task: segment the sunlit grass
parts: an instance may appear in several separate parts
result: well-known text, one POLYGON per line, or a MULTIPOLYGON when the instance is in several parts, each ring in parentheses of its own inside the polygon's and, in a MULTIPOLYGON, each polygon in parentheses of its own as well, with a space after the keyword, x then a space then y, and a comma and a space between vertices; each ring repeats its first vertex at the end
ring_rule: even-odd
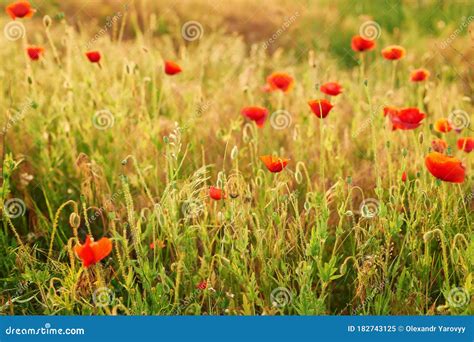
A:
MULTIPOLYGON (((474 305, 469 298, 460 306, 448 299, 454 288, 473 294, 472 274, 474 261, 472 155, 456 150, 457 137, 474 135, 468 130, 440 135, 431 128, 435 121, 458 109, 472 114, 468 61, 461 57, 450 57, 451 65, 436 53, 425 55, 435 36, 421 36, 415 28, 394 34, 384 31, 376 49, 361 59, 350 50, 350 37, 357 33, 361 20, 354 17, 340 35, 349 37, 333 44, 324 34, 314 46, 300 35, 294 40, 306 47, 296 50, 289 44, 269 51, 238 36, 206 27, 201 39, 191 42, 182 39, 179 19, 170 14, 169 34, 152 34, 142 28, 138 19, 145 15, 133 4, 108 33, 91 42, 100 26, 77 31, 60 18, 24 22, 27 36, 11 43, 2 36, 2 102, 6 128, 4 143, 2 202, 15 197, 25 203, 26 213, 12 219, 4 212, 0 241, 1 312, 16 314, 473 314, 474 305), (425 158, 435 137, 443 137, 450 146, 449 152, 465 163, 468 176, 462 185, 437 181, 425 168, 425 158), (111 238, 114 246, 110 256, 89 268, 84 268, 72 249, 88 235, 111 238), (383 115, 384 106, 418 107, 428 116, 417 130, 392 131, 383 115), (307 101, 324 97, 318 86, 327 81, 341 82, 345 92, 330 101, 335 107, 323 121, 312 114, 307 101), (245 106, 264 106, 271 112, 290 113, 282 130, 267 121, 262 129, 239 114, 245 106), (290 93, 262 91, 267 76, 274 71, 285 71, 296 79, 290 93), (380 56, 382 46, 402 43, 408 55, 395 66, 380 56), (291 159, 281 173, 270 173, 258 157, 271 154, 291 159), (428 82, 416 85, 408 81, 411 69, 425 67, 433 73, 428 82), (24 53, 29 43, 46 47, 44 58, 32 62, 24 53), (184 71, 171 77, 162 72, 164 59, 177 61, 184 71), (220 202, 209 199, 209 186, 223 188, 228 197, 220 202), (100 66, 87 61, 85 46, 102 52, 100 66), (401 181, 404 170, 409 180, 401 181), (339 55, 343 45, 349 51, 339 55)), ((455 38, 458 45, 472 43, 465 34, 455 38)), ((290 31, 280 37, 285 43, 291 36, 290 31)))

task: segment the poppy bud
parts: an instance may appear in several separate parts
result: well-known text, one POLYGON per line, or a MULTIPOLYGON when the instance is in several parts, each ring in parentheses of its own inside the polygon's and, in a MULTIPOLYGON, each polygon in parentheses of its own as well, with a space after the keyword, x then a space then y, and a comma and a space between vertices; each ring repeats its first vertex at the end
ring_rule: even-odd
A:
POLYGON ((424 140, 424 136, 423 132, 420 132, 418 138, 419 143, 422 144, 424 140))
POLYGON ((235 145, 231 151, 231 159, 233 160, 237 158, 238 154, 238 147, 236 146, 235 145))
POLYGON ((81 221, 81 219, 79 215, 75 212, 71 213, 71 214, 69 218, 69 222, 70 226, 76 229, 79 228, 81 221))
POLYGON ((43 26, 44 24, 45 28, 49 28, 51 25, 52 24, 52 20, 50 16, 46 15, 43 18, 43 26))

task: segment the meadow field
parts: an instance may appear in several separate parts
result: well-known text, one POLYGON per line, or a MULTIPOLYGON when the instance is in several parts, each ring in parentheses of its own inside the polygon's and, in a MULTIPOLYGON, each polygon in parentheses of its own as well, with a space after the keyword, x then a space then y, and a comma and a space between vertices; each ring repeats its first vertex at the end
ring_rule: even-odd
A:
POLYGON ((0 0, 1 164, 0 206, 2 219, 0 234, 0 313, 22 315, 461 315, 474 314, 474 114, 474 7, 472 1, 414 0, 265 0, 206 0, 26 1, 0 0))

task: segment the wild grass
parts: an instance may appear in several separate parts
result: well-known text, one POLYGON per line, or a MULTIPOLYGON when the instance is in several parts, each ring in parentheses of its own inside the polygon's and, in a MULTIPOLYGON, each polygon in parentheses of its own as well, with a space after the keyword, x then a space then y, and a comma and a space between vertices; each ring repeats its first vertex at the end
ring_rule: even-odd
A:
MULTIPOLYGON (((308 24, 317 8, 309 2, 298 20, 268 51, 244 34, 235 34, 202 21, 205 34, 194 43, 183 40, 179 25, 194 18, 189 7, 186 20, 173 12, 158 18, 134 2, 112 29, 91 44, 104 55, 100 67, 87 62, 84 49, 101 27, 82 20, 75 26, 51 9, 25 24, 27 36, 13 43, 1 38, 2 113, 6 129, 3 142, 3 173, 0 202, 15 198, 25 202, 25 214, 11 219, 4 211, 0 236, 0 311, 5 314, 197 314, 237 315, 412 314, 473 314, 474 304, 470 297, 459 307, 451 297, 455 288, 473 295, 473 156, 456 150, 456 138, 473 134, 468 129, 443 135, 450 146, 450 152, 464 161, 468 176, 461 185, 439 182, 425 169, 424 160, 437 133, 431 128, 434 121, 458 109, 472 114, 472 41, 467 28, 454 39, 452 47, 441 51, 433 48, 461 24, 460 12, 469 17, 466 6, 454 4, 445 25, 433 21, 441 15, 439 2, 428 2, 433 15, 420 24, 414 17, 422 8, 396 1, 397 8, 406 15, 384 26, 384 8, 356 7, 356 11, 377 19, 384 29, 375 52, 369 52, 363 66, 350 50, 350 40, 364 20, 354 14, 329 28, 327 35, 308 24), (413 131, 390 131, 381 112, 383 105, 417 106, 429 115, 422 126, 413 131), (86 270, 72 250, 88 234, 111 237, 114 246, 111 256, 86 270), (306 101, 323 96, 316 86, 326 81, 339 81, 345 92, 334 100, 335 108, 323 121, 311 114, 306 101), (268 123, 261 130, 240 115, 241 107, 261 104, 272 112, 286 110, 291 122, 278 130, 268 123), (289 93, 264 93, 261 89, 268 73, 284 70, 296 78, 295 88, 289 93), (397 67, 394 83, 392 64, 380 56, 382 46, 400 42, 409 54, 397 67), (258 158, 269 153, 291 158, 288 167, 278 175, 268 172, 258 158), (433 73, 428 83, 416 86, 408 81, 409 70, 423 65, 433 73), (36 63, 29 60, 23 50, 32 43, 46 47, 45 57, 36 63), (185 70, 172 78, 163 73, 163 59, 176 60, 185 70), (222 201, 209 200, 208 191, 210 185, 221 187, 231 196, 222 201), (204 280, 208 284, 205 290, 195 287, 204 280), (401 181, 403 171, 408 172, 408 182, 401 181), (441 30, 426 32, 433 24, 441 30)), ((330 17, 338 10, 330 2, 320 1, 330 17)), ((340 10, 352 6, 349 1, 339 3, 340 10)), ((2 14, 2 27, 8 21, 2 14)))

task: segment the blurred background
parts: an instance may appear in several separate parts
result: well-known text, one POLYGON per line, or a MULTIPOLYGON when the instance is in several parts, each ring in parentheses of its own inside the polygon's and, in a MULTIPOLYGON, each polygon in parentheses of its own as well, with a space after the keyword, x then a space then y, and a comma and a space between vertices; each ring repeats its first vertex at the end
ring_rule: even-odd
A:
MULTIPOLYGON (((376 0, 267 0, 263 2, 248 0, 181 0, 177 1, 161 0, 77 0, 57 1, 31 0, 31 4, 39 11, 34 19, 39 20, 45 13, 54 14, 53 20, 65 20, 82 32, 92 35, 97 34, 97 27, 104 27, 120 14, 120 20, 126 22, 123 34, 125 40, 141 35, 147 38, 161 37, 168 34, 179 36, 182 23, 193 19, 201 24, 207 34, 214 32, 241 36, 248 44, 264 43, 276 35, 277 39, 268 44, 268 52, 273 53, 281 49, 294 54, 297 59, 305 59, 309 48, 318 52, 331 54, 330 58, 337 58, 339 65, 345 68, 354 67, 357 63, 348 43, 353 35, 357 33, 361 24, 369 20, 377 22, 381 28, 380 44, 402 44, 423 57, 428 64, 438 65, 442 63, 459 66, 456 73, 464 79, 465 87, 469 87, 473 79, 474 41, 472 29, 474 18, 474 3, 470 0, 376 0)), ((3 6, 12 1, 0 0, 3 6)), ((107 35, 113 35, 113 30, 108 30, 107 35)), ((116 30, 118 25, 110 26, 116 30)))

